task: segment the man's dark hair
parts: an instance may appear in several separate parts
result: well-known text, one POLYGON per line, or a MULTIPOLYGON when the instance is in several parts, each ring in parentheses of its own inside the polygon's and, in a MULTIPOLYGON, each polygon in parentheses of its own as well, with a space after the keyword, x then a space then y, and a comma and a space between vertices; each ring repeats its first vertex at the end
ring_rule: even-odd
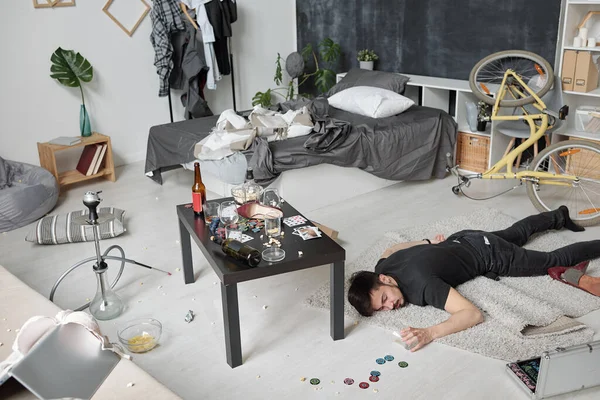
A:
POLYGON ((377 289, 381 286, 381 282, 379 280, 379 274, 368 271, 360 271, 353 274, 350 279, 350 285, 348 293, 348 300, 353 307, 363 316, 372 316, 374 311, 371 304, 370 292, 377 289))

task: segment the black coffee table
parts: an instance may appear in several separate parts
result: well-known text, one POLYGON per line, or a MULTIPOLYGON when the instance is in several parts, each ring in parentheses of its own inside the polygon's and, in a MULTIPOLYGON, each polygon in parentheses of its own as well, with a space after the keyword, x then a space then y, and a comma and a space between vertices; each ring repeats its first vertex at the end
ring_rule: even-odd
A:
MULTIPOLYGON (((186 204, 176 206, 180 230, 184 277, 185 284, 194 283, 194 277, 190 237, 193 239, 221 281, 221 285, 226 351, 227 363, 233 368, 242 364, 242 358, 237 287, 238 283, 294 271, 330 264, 330 332, 333 340, 344 339, 344 290, 345 250, 328 236, 304 241, 300 236, 292 234, 294 228, 285 226, 282 222, 284 238, 280 240, 282 249, 286 252, 285 259, 275 263, 261 262, 257 267, 253 268, 224 255, 220 247, 210 240, 210 233, 203 219, 195 217, 192 209, 186 204)), ((264 234, 264 229, 257 233, 250 231, 244 232, 255 238, 245 243, 261 251, 265 248, 259 235, 264 234)), ((302 215, 286 201, 282 206, 284 217, 302 215)), ((215 201, 234 200, 231 198, 223 198, 215 201)))

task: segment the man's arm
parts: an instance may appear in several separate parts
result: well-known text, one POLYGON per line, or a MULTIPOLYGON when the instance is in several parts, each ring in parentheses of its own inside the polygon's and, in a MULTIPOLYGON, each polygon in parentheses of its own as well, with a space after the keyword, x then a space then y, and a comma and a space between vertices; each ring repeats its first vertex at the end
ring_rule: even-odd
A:
POLYGON ((437 244, 445 240, 445 236, 441 235, 436 235, 434 239, 428 241, 428 239, 424 239, 419 241, 408 242, 402 243, 397 244, 389 248, 382 254, 380 258, 386 258, 397 251, 407 249, 415 246, 427 244, 437 244))
POLYGON ((401 331, 402 339, 409 344, 418 340, 418 344, 410 351, 415 351, 423 347, 432 341, 450 334, 464 330, 483 322, 483 313, 474 305, 453 288, 450 289, 445 305, 445 310, 451 314, 447 320, 437 325, 422 329, 416 328, 406 328, 401 331))

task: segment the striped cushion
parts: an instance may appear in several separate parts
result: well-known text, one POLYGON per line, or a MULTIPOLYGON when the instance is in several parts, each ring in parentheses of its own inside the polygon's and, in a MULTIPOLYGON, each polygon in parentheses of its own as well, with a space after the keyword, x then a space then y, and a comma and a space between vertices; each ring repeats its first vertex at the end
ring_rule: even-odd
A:
MULTIPOLYGON (((25 240, 39 244, 58 244, 78 242, 93 241, 94 237, 93 229, 91 225, 83 226, 71 222, 73 217, 88 214, 88 210, 82 210, 63 215, 46 216, 38 221, 33 229, 28 234, 25 240)), ((98 208, 98 214, 113 214, 115 219, 101 224, 97 227, 100 239, 106 239, 116 237, 126 231, 124 224, 124 217, 125 211, 120 209, 109 207, 98 208)))

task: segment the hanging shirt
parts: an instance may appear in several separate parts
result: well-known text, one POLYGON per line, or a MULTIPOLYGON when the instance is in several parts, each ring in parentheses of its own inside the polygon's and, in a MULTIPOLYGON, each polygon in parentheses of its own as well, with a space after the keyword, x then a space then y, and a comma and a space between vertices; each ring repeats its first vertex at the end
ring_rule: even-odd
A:
POLYGON ((170 38, 173 33, 185 30, 185 26, 181 17, 181 12, 177 0, 154 0, 151 13, 152 27, 152 31, 150 38, 152 44, 155 50, 155 59, 154 64, 160 79, 159 86, 159 97, 167 96, 169 92, 169 79, 173 66, 172 53, 173 55, 173 49, 170 38))

